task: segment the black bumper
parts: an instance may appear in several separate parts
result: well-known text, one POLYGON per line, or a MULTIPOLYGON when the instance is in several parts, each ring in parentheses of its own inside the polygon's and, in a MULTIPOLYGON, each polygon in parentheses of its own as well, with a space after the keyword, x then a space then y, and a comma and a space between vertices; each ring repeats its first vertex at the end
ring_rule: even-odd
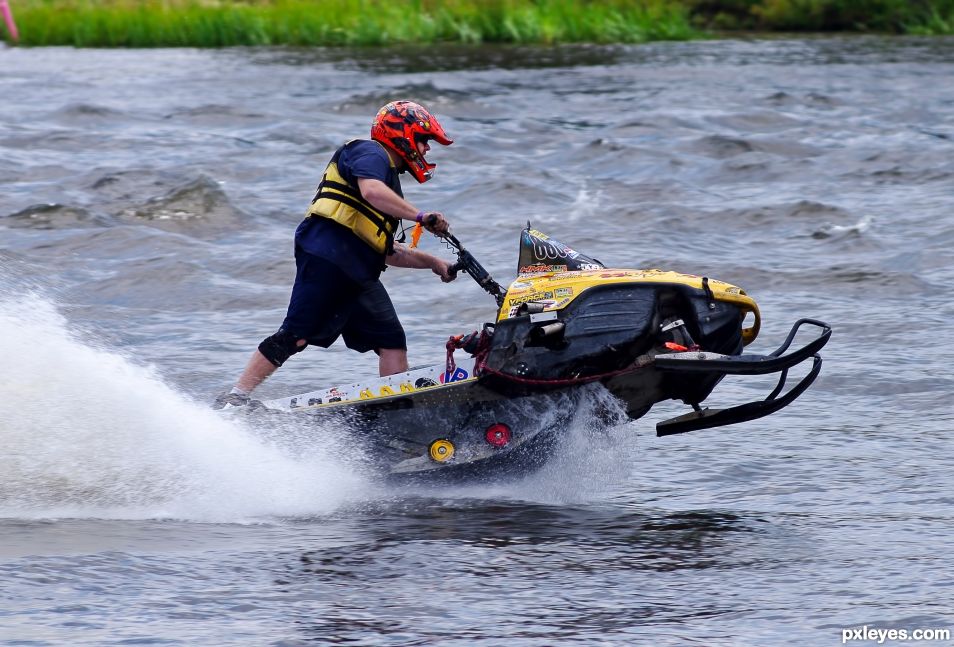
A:
POLYGON ((832 331, 826 323, 812 319, 800 319, 793 326, 786 340, 778 349, 767 355, 746 354, 731 356, 701 352, 687 352, 655 356, 654 363, 659 370, 681 373, 706 373, 724 375, 757 375, 780 373, 779 381, 775 388, 765 399, 723 409, 700 409, 657 424, 657 436, 664 436, 744 422, 760 418, 778 411, 792 402, 812 384, 820 371, 823 359, 816 353, 828 342, 832 331), (808 359, 812 359, 812 366, 808 374, 786 393, 780 396, 787 378, 788 369, 808 359), (815 339, 801 347, 786 354, 800 328, 806 324, 818 327, 821 331, 815 339))

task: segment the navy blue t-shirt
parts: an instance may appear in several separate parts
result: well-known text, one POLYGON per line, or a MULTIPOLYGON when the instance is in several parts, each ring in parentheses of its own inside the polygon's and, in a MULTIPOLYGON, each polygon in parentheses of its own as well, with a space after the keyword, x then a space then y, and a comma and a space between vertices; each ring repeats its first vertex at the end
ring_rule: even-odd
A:
MULTIPOLYGON (((296 228, 295 243, 306 253, 321 257, 336 264, 354 280, 360 282, 377 279, 384 265, 384 260, 381 254, 359 238, 349 229, 328 218, 318 217, 308 217, 296 228)), ((403 198, 398 171, 391 164, 389 156, 381 144, 370 140, 356 140, 344 146, 338 159, 338 170, 345 181, 357 189, 357 178, 368 178, 382 181, 403 198)))

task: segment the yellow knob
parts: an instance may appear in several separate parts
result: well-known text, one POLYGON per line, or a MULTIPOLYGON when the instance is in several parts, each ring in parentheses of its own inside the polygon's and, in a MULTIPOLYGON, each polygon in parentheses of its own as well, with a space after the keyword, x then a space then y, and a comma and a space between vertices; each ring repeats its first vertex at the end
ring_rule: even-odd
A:
POLYGON ((448 440, 444 439, 439 439, 431 442, 429 449, 429 454, 432 460, 443 463, 449 461, 454 455, 455 449, 454 445, 448 440))

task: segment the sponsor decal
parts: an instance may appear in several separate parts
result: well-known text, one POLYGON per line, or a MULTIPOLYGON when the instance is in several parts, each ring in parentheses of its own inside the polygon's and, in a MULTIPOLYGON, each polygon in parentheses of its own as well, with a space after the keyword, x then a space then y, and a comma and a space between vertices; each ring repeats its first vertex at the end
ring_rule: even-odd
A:
POLYGON ((554 293, 550 291, 544 292, 537 292, 522 296, 511 298, 507 301, 511 306, 518 305, 531 301, 535 302, 548 299, 553 299, 554 293))
POLYGON ((413 385, 409 382, 406 381, 401 383, 399 388, 401 393, 409 393, 415 390, 413 385))
POLYGON ((531 265, 520 267, 518 271, 519 274, 541 273, 557 271, 566 271, 566 265, 553 266, 545 264, 534 264, 536 265, 531 265))
POLYGON ((460 367, 456 367, 456 369, 450 374, 446 371, 440 375, 440 382, 443 384, 455 382, 467 379, 469 375, 467 371, 460 367))
POLYGON ((597 264, 581 263, 579 268, 583 271, 590 271, 603 269, 604 268, 597 264))
MULTIPOLYGON (((542 300, 534 299, 533 302, 542 305, 544 310, 550 309, 567 303, 572 299, 566 298, 559 303, 552 299, 546 299, 542 300)), ((519 316, 518 310, 522 304, 518 304, 510 307, 506 317, 507 319, 519 316)))
POLYGON ((553 292, 554 296, 558 298, 565 297, 573 295, 573 287, 561 287, 559 288, 555 288, 553 292))
POLYGON ((549 259, 553 260, 564 259, 568 257, 571 250, 565 246, 552 243, 552 242, 537 239, 533 241, 533 251, 535 259, 544 260, 549 259))
POLYGON ((373 393, 370 388, 363 388, 359 394, 359 398, 363 400, 366 399, 370 399, 375 397, 373 393))
POLYGON ((393 396, 395 393, 391 387, 387 385, 383 385, 380 389, 379 393, 381 397, 393 396))
POLYGON ((322 404, 322 398, 318 397, 312 397, 307 400, 307 404, 303 404, 299 402, 299 397, 292 397, 289 403, 289 408, 293 409, 300 408, 308 407, 317 405, 322 404))
POLYGON ((347 394, 342 391, 336 387, 332 387, 332 388, 328 390, 328 394, 330 397, 339 398, 336 401, 347 397, 347 394))
POLYGON ((581 268, 588 269, 603 269, 603 265, 597 260, 580 253, 567 245, 536 230, 525 230, 521 238, 520 263, 525 265, 518 270, 522 273, 544 272, 541 266, 546 266, 552 271, 566 271, 570 269, 577 270, 581 268), (553 263, 562 263, 554 266, 553 263))
POLYGON ((514 281, 510 287, 513 290, 518 290, 530 288, 534 285, 530 282, 518 281, 514 281))
POLYGON ((426 388, 436 386, 439 384, 431 378, 420 378, 415 381, 415 387, 418 389, 426 388))

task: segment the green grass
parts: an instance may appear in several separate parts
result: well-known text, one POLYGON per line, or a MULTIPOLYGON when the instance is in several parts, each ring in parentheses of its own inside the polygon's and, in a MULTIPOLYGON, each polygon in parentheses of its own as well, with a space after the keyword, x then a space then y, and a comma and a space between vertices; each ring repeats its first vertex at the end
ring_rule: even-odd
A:
POLYGON ((208 47, 274 45, 313 46, 449 42, 481 43, 638 42, 663 39, 688 39, 698 34, 690 25, 688 11, 681 4, 665 0, 613 0, 598 2, 583 0, 312 0, 260 0, 249 2, 211 2, 199 0, 12 0, 23 45, 73 45, 79 47, 136 47, 187 46, 208 47))
MULTIPOLYGON (((366 46, 407 43, 461 42, 466 43, 631 43, 658 40, 680 40, 705 36, 705 30, 856 31, 925 34, 954 34, 954 0, 276 0, 9 0, 19 28, 22 46, 69 45, 80 47, 211 47, 277 45, 308 46, 366 46)), ((0 37, 9 38, 1 26, 0 37)))

